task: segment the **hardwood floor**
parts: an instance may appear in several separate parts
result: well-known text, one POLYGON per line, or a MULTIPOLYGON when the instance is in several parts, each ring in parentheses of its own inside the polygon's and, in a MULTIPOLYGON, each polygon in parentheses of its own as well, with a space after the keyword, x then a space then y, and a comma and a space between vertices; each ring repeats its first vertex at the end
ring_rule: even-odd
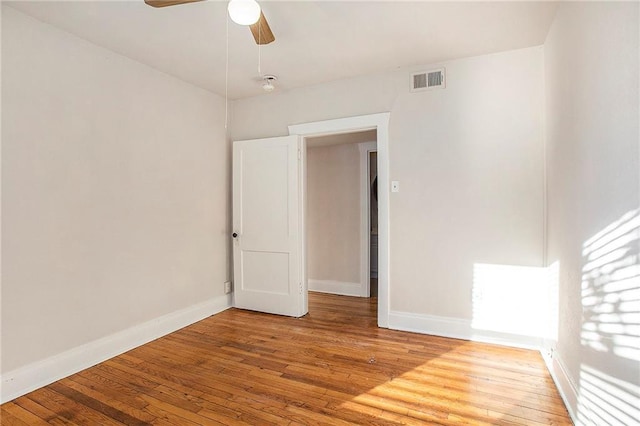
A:
POLYGON ((116 424, 137 425, 320 425, 368 424, 373 425, 422 424, 485 424, 552 425, 571 424, 566 410, 538 352, 376 328, 376 300, 310 293, 310 314, 296 319, 231 309, 7 403, 1 406, 2 425, 75 424, 104 425, 116 424))

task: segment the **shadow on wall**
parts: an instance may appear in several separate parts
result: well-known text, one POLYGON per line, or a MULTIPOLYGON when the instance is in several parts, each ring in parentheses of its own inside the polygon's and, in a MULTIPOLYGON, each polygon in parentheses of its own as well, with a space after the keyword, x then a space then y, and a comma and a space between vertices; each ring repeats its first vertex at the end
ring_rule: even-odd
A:
POLYGON ((624 425, 637 424, 640 412, 640 209, 629 212, 588 240, 583 244, 582 293, 583 316, 581 337, 582 349, 582 361, 578 387, 578 422, 587 425, 624 425))

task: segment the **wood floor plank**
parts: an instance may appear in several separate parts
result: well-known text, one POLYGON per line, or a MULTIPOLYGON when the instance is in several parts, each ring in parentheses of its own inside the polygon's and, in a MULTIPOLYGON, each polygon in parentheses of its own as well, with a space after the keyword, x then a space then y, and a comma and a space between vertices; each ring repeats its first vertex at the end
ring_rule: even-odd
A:
POLYGON ((4 410, 0 411, 0 424, 10 426, 28 426, 29 424, 18 418, 8 411, 4 410))
POLYGON ((109 418, 126 425, 131 426, 143 426, 147 423, 135 418, 109 405, 104 402, 94 398, 86 393, 65 385, 61 380, 50 385, 49 388, 61 395, 76 403, 88 408, 109 418))
POLYGON ((34 414, 20 406, 12 402, 2 405, 0 412, 0 424, 12 424, 41 425, 48 425, 48 423, 34 414))
POLYGON ((230 309, 0 406, 3 425, 69 424, 160 425, 398 425, 571 425, 568 413, 538 352, 377 328, 377 300, 310 293, 310 314, 298 319, 230 309))
POLYGON ((97 386, 89 382, 86 386, 83 382, 88 383, 76 375, 71 378, 63 379, 62 382, 71 388, 104 403, 110 407, 118 410, 134 418, 143 423, 151 423, 155 418, 144 411, 134 407, 126 402, 122 402, 118 399, 112 397, 112 393, 100 386, 97 386))
POLYGON ((28 397, 43 406, 59 415, 61 417, 69 420, 75 423, 82 424, 121 425, 123 424, 115 420, 103 415, 97 412, 92 409, 74 401, 54 391, 50 386, 40 389, 28 394, 28 397))
POLYGON ((116 399, 138 409, 143 408, 147 405, 146 401, 139 398, 140 393, 139 389, 131 384, 126 376, 113 375, 108 372, 103 370, 101 364, 97 367, 85 370, 68 378, 84 385, 99 389, 102 393, 106 394, 109 398, 116 399))
POLYGON ((44 421, 48 424, 57 425, 76 425, 70 420, 66 419, 55 412, 48 409, 37 403, 26 396, 27 397, 22 397, 15 400, 15 404, 28 411, 44 421))

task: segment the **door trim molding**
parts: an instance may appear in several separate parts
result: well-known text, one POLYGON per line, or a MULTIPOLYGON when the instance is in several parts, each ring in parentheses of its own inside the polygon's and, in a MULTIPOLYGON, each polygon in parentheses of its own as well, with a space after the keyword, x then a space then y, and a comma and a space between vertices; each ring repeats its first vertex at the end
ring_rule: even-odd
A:
POLYGON ((290 135, 298 135, 304 138, 342 133, 346 133, 377 129, 378 175, 378 186, 379 190, 378 209, 379 252, 378 261, 378 327, 388 328, 390 300, 389 246, 390 241, 389 224, 390 211, 389 200, 389 126, 390 112, 379 113, 292 125, 288 126, 290 135))

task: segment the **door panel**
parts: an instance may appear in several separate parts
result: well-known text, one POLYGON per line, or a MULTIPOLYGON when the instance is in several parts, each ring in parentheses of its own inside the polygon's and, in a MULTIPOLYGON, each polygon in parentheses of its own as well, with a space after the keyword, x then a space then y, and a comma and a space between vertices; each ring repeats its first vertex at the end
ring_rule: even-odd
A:
MULTIPOLYGON (((288 179, 289 151, 290 147, 286 145, 254 146, 245 143, 242 149, 242 210, 241 225, 246 243, 256 247, 278 247, 286 251, 289 243, 289 230, 288 179)), ((297 147, 294 155, 297 156, 297 147)))
POLYGON ((301 233, 302 215, 300 145, 298 136, 285 137, 233 142, 233 229, 236 234, 233 245, 234 259, 235 307, 297 317, 306 313, 303 301, 303 278, 301 233))
POLYGON ((244 269, 243 282, 242 288, 246 290, 285 295, 289 294, 289 275, 290 265, 288 253, 266 252, 244 250, 242 253, 242 263, 252 267, 244 269))

